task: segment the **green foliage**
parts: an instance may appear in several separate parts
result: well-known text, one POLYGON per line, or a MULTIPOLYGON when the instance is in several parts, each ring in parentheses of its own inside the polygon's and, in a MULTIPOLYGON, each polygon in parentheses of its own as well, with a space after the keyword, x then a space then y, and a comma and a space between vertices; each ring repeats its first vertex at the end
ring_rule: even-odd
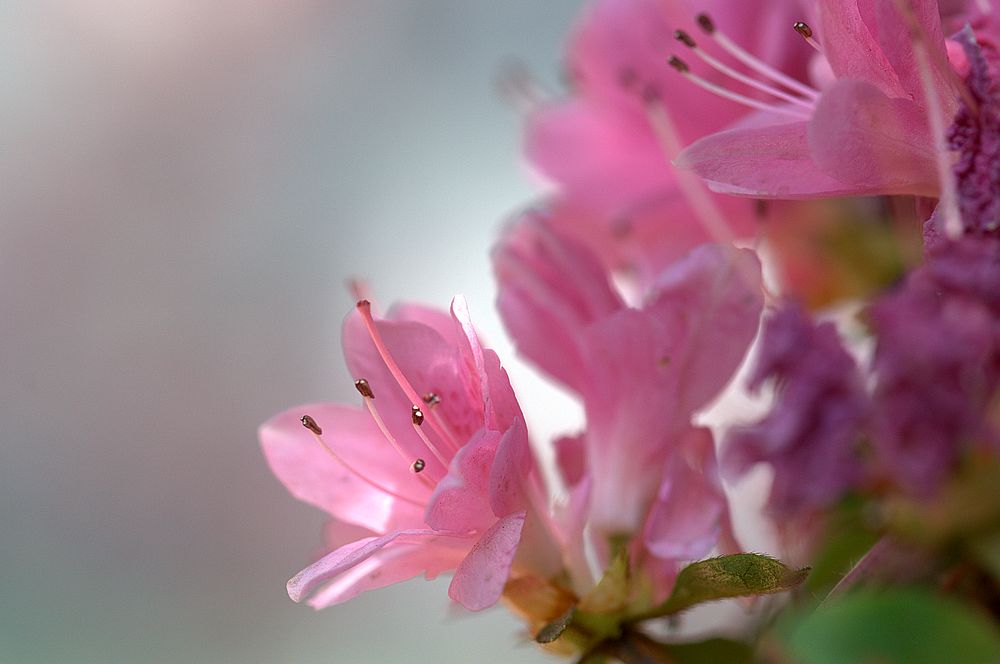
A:
POLYGON ((640 615, 639 620, 675 614, 700 603, 730 598, 777 593, 793 589, 804 581, 809 572, 808 568, 793 570, 777 560, 760 554, 742 553, 722 556, 690 564, 681 571, 677 578, 672 594, 664 603, 640 615))
POLYGON ((799 664, 940 664, 947 662, 966 664, 1000 664, 1000 634, 990 622, 974 611, 952 600, 919 589, 896 589, 884 592, 862 591, 853 592, 810 613, 792 620, 780 630, 791 660, 799 664))

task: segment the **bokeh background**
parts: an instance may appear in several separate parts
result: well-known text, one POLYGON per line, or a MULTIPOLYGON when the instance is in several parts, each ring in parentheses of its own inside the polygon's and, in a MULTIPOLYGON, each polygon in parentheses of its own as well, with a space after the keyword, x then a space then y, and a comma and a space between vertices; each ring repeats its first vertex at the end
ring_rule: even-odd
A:
MULTIPOLYGON (((39 0, 0 3, 0 586, 0 662, 541 662, 549 659, 520 643, 519 625, 501 609, 464 617, 449 611, 445 580, 410 582, 320 613, 288 601, 283 582, 316 555, 323 516, 291 498, 269 473, 257 447, 256 425, 284 407, 311 400, 356 399, 339 351, 339 323, 353 302, 343 283, 352 275, 367 278, 378 300, 415 299, 445 306, 456 291, 468 295, 477 323, 506 359, 513 357, 494 311, 487 250, 505 216, 532 197, 533 185, 518 160, 518 114, 497 97, 494 78, 514 55, 551 88, 557 86, 561 45, 580 1, 358 0, 39 0)), ((514 380, 539 441, 579 415, 511 359, 514 380), (561 423, 538 414, 565 413, 561 423)))

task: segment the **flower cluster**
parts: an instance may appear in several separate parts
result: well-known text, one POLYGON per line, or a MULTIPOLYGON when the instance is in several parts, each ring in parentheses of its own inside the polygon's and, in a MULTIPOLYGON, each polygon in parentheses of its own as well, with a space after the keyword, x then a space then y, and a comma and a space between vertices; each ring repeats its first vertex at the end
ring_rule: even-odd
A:
POLYGON ((963 661, 998 661, 1000 636, 984 615, 1000 616, 1000 438, 997 434, 1000 335, 1000 6, 980 0, 591 0, 572 31, 567 58, 570 89, 562 98, 535 100, 525 116, 525 154, 551 193, 508 223, 491 254, 501 317, 521 356, 580 400, 586 424, 551 441, 529 440, 529 427, 497 354, 482 345, 461 296, 446 313, 416 305, 396 306, 380 317, 364 299, 344 322, 343 347, 362 405, 310 404, 287 410, 263 425, 259 435, 270 466, 295 496, 329 513, 328 553, 288 581, 289 596, 320 608, 414 576, 453 573, 448 595, 473 612, 505 600, 541 645, 589 661, 752 661, 909 661, 908 646, 868 630, 836 638, 838 619, 908 621, 917 605, 942 626, 965 621, 964 640, 948 632, 920 638, 963 661), (794 590, 780 629, 762 611, 744 639, 688 642, 681 633, 651 632, 650 624, 704 602, 794 590), (769 496, 759 515, 784 534, 769 553, 814 561, 812 573, 745 550, 732 515, 741 479, 755 468, 767 469, 769 496), (756 395, 764 414, 753 422, 724 408, 726 392, 756 395), (906 584, 908 596, 844 592, 868 585, 906 584), (840 609, 839 618, 808 610, 809 598, 825 596, 840 609), (547 477, 536 454, 551 445, 556 466, 547 477), (815 264, 803 264, 788 247, 808 247, 815 264), (947 607, 926 597, 928 587, 952 596, 947 607), (845 274, 864 288, 827 288, 845 274))

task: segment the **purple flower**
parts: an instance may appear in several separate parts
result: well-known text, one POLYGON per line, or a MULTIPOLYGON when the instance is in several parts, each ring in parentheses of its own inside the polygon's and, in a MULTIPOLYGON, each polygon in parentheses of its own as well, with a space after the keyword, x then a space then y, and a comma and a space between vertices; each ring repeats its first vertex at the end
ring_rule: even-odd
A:
POLYGON ((797 303, 788 303, 772 315, 766 323, 754 373, 749 387, 757 391, 765 381, 773 380, 776 388, 776 399, 770 413, 758 422, 732 430, 727 438, 723 458, 724 470, 730 475, 742 475, 754 464, 768 462, 774 467, 774 477, 768 507, 777 514, 786 516, 828 505, 837 499, 861 478, 861 461, 857 452, 857 445, 867 413, 867 401, 856 362, 844 348, 833 323, 816 324, 797 303))
POLYGON ((874 443, 882 464, 896 482, 914 493, 928 495, 937 487, 971 443, 988 441, 992 436, 983 415, 1000 377, 1000 296, 996 289, 1000 275, 1000 246, 994 238, 968 237, 957 242, 944 244, 929 253, 927 264, 913 272, 901 289, 883 298, 871 308, 871 321, 879 340, 873 366, 878 380, 874 396, 874 443))

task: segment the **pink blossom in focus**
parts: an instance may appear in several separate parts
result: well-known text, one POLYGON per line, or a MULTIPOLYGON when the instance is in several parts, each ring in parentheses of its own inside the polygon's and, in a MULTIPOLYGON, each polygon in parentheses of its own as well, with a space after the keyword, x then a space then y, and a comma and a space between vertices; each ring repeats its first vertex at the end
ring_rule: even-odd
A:
POLYGON ((819 3, 819 21, 813 30, 831 79, 822 89, 802 96, 806 106, 785 107, 786 115, 763 113, 751 124, 710 135, 694 143, 680 155, 679 164, 696 172, 716 191, 756 197, 801 198, 873 194, 910 194, 936 197, 939 193, 936 140, 932 134, 926 88, 940 108, 941 120, 946 127, 958 108, 958 95, 948 57, 938 4, 935 0, 909 0, 909 16, 900 13, 898 0, 833 0, 819 3))
POLYGON ((560 439, 556 455, 566 483, 586 487, 587 500, 575 503, 577 509, 586 510, 591 527, 605 538, 641 533, 643 546, 654 556, 689 560, 708 553, 728 525, 728 510, 718 477, 710 433, 691 425, 692 413, 708 404, 729 381, 755 335, 763 303, 758 262, 752 252, 704 244, 660 274, 641 308, 628 307, 609 283, 607 274, 596 258, 583 247, 553 231, 541 216, 532 212, 511 228, 493 255, 499 286, 498 310, 521 353, 584 400, 588 428, 581 437, 560 439))
POLYGON ((319 589, 309 602, 319 608, 342 602, 360 593, 423 574, 430 578, 455 569, 449 595, 471 611, 494 605, 501 594, 518 549, 526 517, 530 512, 529 491, 543 495, 520 409, 496 354, 480 345, 462 298, 455 298, 450 316, 417 306, 396 307, 384 320, 367 319, 370 305, 363 301, 344 323, 343 342, 348 368, 357 378, 367 409, 339 404, 311 404, 284 411, 263 425, 259 435, 271 469, 295 496, 328 512, 333 518, 327 536, 335 550, 297 574, 288 583, 289 594, 296 602, 319 589))

